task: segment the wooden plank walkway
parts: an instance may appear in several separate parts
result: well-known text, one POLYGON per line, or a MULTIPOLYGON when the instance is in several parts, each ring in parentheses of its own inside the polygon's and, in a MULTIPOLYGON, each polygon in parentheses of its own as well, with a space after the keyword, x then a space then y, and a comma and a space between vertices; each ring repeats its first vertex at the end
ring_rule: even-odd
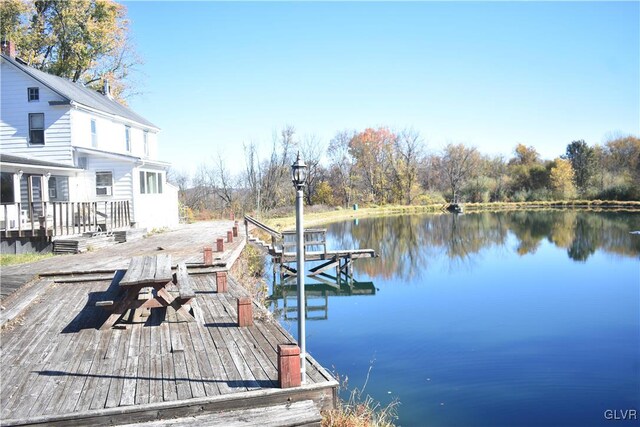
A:
MULTIPOLYGON (((278 405, 311 400, 321 409, 334 406, 338 385, 334 378, 310 356, 307 362, 307 385, 291 389, 277 389, 277 344, 293 342, 292 337, 264 311, 255 317, 254 326, 242 328, 236 326, 236 297, 248 295, 231 277, 228 283, 229 292, 217 294, 214 274, 192 275, 203 324, 178 322, 173 308, 154 309, 146 324, 136 324, 125 330, 98 330, 109 313, 94 305, 96 301, 110 299, 117 290, 107 280, 47 283, 19 315, 5 323, 0 334, 2 349, 0 368, 0 411, 3 425, 45 424, 49 425, 90 424, 101 425, 142 422, 200 416, 225 411, 278 405)), ((254 312, 265 310, 254 304, 254 312)))
MULTIPOLYGON (((8 296, 33 279, 35 275, 48 276, 62 276, 83 275, 100 272, 110 274, 119 269, 126 269, 132 256, 153 255, 160 253, 171 253, 174 263, 183 262, 190 264, 203 263, 202 250, 204 246, 215 246, 215 239, 226 235, 226 231, 231 229, 234 221, 212 221, 181 225, 175 229, 157 234, 150 235, 145 238, 126 242, 97 250, 74 255, 62 255, 27 264, 3 266, 0 281, 0 297, 3 306, 9 306, 4 301, 8 296)), ((244 245, 244 233, 239 233, 239 237, 231 244, 225 243, 224 253, 214 253, 214 266, 229 268, 244 245)))

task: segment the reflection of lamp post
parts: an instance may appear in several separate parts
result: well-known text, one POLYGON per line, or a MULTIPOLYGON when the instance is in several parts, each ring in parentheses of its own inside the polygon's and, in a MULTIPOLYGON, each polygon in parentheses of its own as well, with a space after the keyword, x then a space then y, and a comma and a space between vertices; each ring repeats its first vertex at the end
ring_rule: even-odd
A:
POLYGON ((301 158, 298 151, 297 159, 291 168, 292 176, 292 181, 296 190, 296 210, 297 266, 297 279, 298 327, 298 339, 300 347, 300 353, 301 381, 304 385, 306 381, 306 358, 305 319, 306 313, 305 300, 304 277, 305 270, 304 265, 305 248, 304 243, 303 210, 303 191, 307 176, 307 166, 301 158))

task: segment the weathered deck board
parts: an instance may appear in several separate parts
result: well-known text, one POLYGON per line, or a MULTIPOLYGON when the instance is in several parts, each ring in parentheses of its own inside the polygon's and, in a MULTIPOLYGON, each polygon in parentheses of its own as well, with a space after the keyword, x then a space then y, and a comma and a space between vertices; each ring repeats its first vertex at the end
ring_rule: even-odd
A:
MULTIPOLYGON (((205 425, 211 427, 271 427, 294 426, 320 426, 321 416, 319 409, 312 400, 303 401, 261 408, 256 408, 190 417, 170 420, 170 426, 175 427, 191 427, 195 425, 205 425)), ((167 425, 167 421, 159 421, 145 423, 129 424, 122 427, 163 427, 167 425)))
POLYGON ((308 365, 309 388, 282 390, 277 388, 277 344, 293 341, 276 322, 256 318, 254 326, 240 328, 236 326, 236 298, 246 293, 230 278, 228 294, 215 293, 215 276, 208 274, 193 275, 193 285, 204 323, 179 321, 173 308, 153 309, 145 324, 134 324, 123 330, 119 329, 100 331, 100 324, 109 314, 102 309, 94 306, 95 301, 102 299, 110 285, 109 280, 55 284, 47 287, 34 304, 28 305, 20 315, 21 321, 12 321, 1 332, 2 349, 0 371, 3 382, 0 398, 4 424, 38 421, 50 424, 57 419, 76 420, 76 424, 107 424, 116 420, 152 420, 159 416, 180 417, 200 414, 201 408, 207 408, 205 412, 218 411, 231 407, 251 408, 259 401, 278 403, 296 395, 293 401, 316 396, 331 396, 336 386, 335 380, 325 378, 320 367, 314 361, 308 365))

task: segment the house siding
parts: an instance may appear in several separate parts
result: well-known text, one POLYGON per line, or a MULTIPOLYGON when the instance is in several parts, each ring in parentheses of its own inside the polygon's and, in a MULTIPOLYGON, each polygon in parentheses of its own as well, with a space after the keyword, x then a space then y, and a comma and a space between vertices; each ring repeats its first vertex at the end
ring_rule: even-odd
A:
MULTIPOLYGON (((178 221, 178 206, 177 189, 164 181, 163 194, 140 194, 139 183, 139 168, 166 173, 164 165, 155 163, 159 155, 157 134, 158 129, 148 123, 132 121, 131 116, 121 116, 74 103, 53 106, 48 103, 68 100, 29 75, 3 56, 1 63, 0 77, 2 97, 0 123, 0 148, 3 152, 81 168, 77 171, 58 173, 69 178, 59 189, 59 196, 72 202, 89 201, 105 202, 119 200, 129 200, 132 218, 142 226, 149 227, 174 226, 178 221), (45 145, 28 144, 29 113, 44 113, 45 123, 45 145), (108 196, 96 195, 96 172, 111 172, 113 179, 112 193, 108 196), (39 101, 28 102, 27 91, 29 87, 39 87, 39 101), (96 122, 97 146, 93 145, 91 129, 92 118, 96 122), (126 149, 125 128, 130 127, 131 150, 126 149), (146 132, 149 152, 145 151, 144 136, 146 132)), ((46 167, 24 168, 24 171, 45 175, 50 172, 46 167)), ((67 92, 50 82, 53 88, 73 99, 67 92)), ((48 199, 47 182, 43 186, 43 199, 48 199)))
POLYGON ((72 165, 73 159, 71 145, 70 106, 50 106, 48 101, 63 101, 60 96, 8 63, 2 60, 0 72, 0 87, 2 94, 2 99, 0 119, 0 149, 6 153, 36 158, 43 160, 72 165), (45 145, 30 144, 28 140, 29 126, 29 113, 44 113, 45 125, 45 145), (39 101, 28 102, 27 95, 27 87, 39 87, 39 101))
POLYGON ((165 170, 146 167, 139 167, 134 169, 133 178, 133 196, 136 209, 132 217, 136 223, 138 227, 144 227, 149 229, 165 227, 173 227, 178 225, 179 219, 178 192, 178 188, 170 184, 166 180, 166 174, 165 170), (140 194, 140 172, 158 172, 162 173, 162 184, 163 192, 152 194, 140 194))
MULTIPOLYGON (((72 137, 72 145, 78 147, 93 148, 114 153, 130 155, 140 157, 144 157, 144 129, 139 126, 94 112, 88 111, 79 107, 73 109, 71 113, 73 122, 72 137), (92 146, 91 125, 92 120, 96 120, 97 134, 97 146, 92 146), (126 146, 125 129, 128 125, 131 130, 131 151, 127 151, 126 146)), ((157 143, 156 132, 149 131, 150 158, 156 158, 157 152, 157 143)))

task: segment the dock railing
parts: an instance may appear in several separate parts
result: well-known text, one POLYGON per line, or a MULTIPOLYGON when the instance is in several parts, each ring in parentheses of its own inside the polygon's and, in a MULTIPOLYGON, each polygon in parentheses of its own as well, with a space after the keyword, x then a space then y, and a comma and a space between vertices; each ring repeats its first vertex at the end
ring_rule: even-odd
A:
MULTIPOLYGON (((279 232, 271 228, 252 217, 244 215, 247 238, 249 233, 247 224, 251 224, 260 230, 268 234, 271 238, 271 245, 270 249, 271 255, 295 255, 297 246, 295 230, 291 230, 279 232)), ((306 255, 310 251, 327 253, 326 229, 304 229, 304 251, 306 255)))

